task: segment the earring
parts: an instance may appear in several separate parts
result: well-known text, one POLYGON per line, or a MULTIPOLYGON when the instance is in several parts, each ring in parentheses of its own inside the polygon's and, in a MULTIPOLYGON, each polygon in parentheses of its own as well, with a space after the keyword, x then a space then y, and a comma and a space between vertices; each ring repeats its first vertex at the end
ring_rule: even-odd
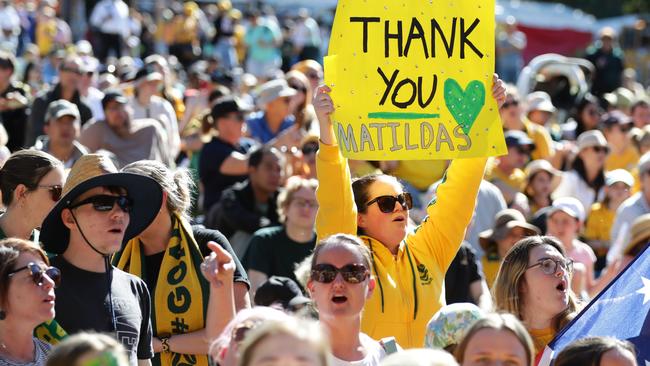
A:
POLYGON ((0 310, 0 320, 4 320, 6 317, 6 312, 2 310, 0 310))

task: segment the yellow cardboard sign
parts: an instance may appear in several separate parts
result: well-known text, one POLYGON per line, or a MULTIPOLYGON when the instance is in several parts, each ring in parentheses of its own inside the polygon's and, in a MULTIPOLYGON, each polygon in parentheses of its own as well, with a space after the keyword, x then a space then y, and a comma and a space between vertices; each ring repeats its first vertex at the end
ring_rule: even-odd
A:
POLYGON ((333 116, 334 130, 344 156, 354 159, 379 160, 449 159, 459 157, 496 156, 507 153, 497 106, 491 92, 494 63, 495 0, 339 0, 329 45, 329 56, 324 59, 325 81, 331 88, 336 110, 333 116))

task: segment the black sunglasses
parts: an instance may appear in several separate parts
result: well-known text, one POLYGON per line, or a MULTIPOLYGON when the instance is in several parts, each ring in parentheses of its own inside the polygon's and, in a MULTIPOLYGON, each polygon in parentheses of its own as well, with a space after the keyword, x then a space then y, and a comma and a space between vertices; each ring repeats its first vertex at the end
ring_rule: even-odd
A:
POLYGON ((367 203, 366 206, 370 206, 372 204, 376 202, 381 212, 386 213, 390 213, 394 211, 396 201, 399 202, 402 207, 409 210, 413 207, 413 203, 411 194, 407 192, 402 193, 395 196, 391 196, 389 195, 376 197, 367 203))
POLYGON ((43 283, 43 278, 45 275, 53 281, 55 287, 59 287, 61 280, 61 273, 59 269, 51 266, 44 268, 35 263, 31 262, 24 266, 16 269, 8 273, 7 276, 9 279, 17 273, 26 269, 29 269, 32 280, 37 286, 41 286, 43 283))
POLYGON ((314 153, 315 153, 319 150, 319 146, 318 143, 310 143, 302 146, 301 150, 303 154, 304 155, 308 155, 314 153))
POLYGON ((369 270, 362 264, 349 264, 337 269, 333 264, 322 263, 320 264, 316 264, 312 269, 310 278, 314 281, 322 283, 330 283, 334 281, 338 273, 341 274, 344 281, 351 284, 357 284, 364 281, 369 275, 369 270))
POLYGON ((551 275, 557 273, 559 267, 569 274, 573 272, 573 266, 574 262, 571 260, 558 259, 548 258, 542 258, 536 263, 525 268, 528 269, 540 266, 544 274, 551 275))
POLYGON ((510 107, 511 106, 517 106, 519 105, 519 101, 517 100, 512 100, 504 102, 502 106, 501 105, 501 109, 505 109, 510 107))
POLYGON ((608 148, 604 146, 593 146, 592 149, 597 153, 608 153, 608 148))
POLYGON ((51 198, 55 202, 60 200, 62 196, 62 191, 63 189, 61 185, 50 185, 52 186, 46 185, 39 185, 36 187, 46 189, 50 192, 51 198))
POLYGON ((294 89, 303 93, 306 93, 307 89, 305 87, 295 84, 289 84, 289 88, 290 87, 294 89))
POLYGON ((125 196, 99 195, 95 195, 87 198, 73 205, 69 206, 70 210, 86 204, 92 204, 95 210, 101 212, 106 212, 111 211, 116 203, 120 208, 123 211, 127 213, 131 212, 133 205, 133 201, 129 197, 125 196))

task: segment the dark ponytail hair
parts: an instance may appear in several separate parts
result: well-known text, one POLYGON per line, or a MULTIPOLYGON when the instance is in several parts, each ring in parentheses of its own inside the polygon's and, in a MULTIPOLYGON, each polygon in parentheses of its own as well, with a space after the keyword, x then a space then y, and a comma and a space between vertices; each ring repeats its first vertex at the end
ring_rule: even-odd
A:
POLYGON ((13 198, 13 193, 17 186, 21 184, 27 187, 28 190, 32 191, 38 188, 38 184, 44 176, 57 167, 62 166, 63 163, 50 154, 36 150, 20 150, 12 154, 0 170, 0 188, 2 196, 2 201, 5 206, 11 205, 13 198))

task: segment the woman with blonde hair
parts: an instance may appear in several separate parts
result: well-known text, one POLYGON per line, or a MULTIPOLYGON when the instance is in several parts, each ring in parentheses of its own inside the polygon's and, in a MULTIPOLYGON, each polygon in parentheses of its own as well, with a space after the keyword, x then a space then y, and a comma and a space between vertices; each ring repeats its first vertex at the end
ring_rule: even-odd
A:
POLYGON ((0 240, 0 365, 19 365, 42 366, 50 350, 50 345, 34 337, 34 330, 41 323, 52 320, 55 314, 54 302, 55 298, 54 289, 61 279, 60 272, 57 268, 49 266, 48 258, 40 248, 32 242, 15 238, 0 240))
POLYGON ((533 342, 526 329, 516 317, 511 314, 498 314, 494 313, 477 320, 466 332, 464 337, 455 350, 456 360, 463 366, 477 366, 496 363, 517 366, 532 366, 534 353, 533 342))
POLYGON ((242 345, 238 366, 285 366, 290 365, 313 366, 329 366, 329 345, 326 338, 316 322, 290 318, 286 321, 267 321, 247 335, 242 345))
POLYGON ((189 225, 191 178, 186 170, 172 171, 158 161, 138 161, 123 168, 124 172, 148 176, 160 184, 163 190, 163 203, 154 221, 138 236, 130 240, 121 252, 116 254, 113 260, 120 269, 140 277, 145 281, 152 295, 152 304, 153 343, 155 355, 154 362, 161 365, 171 365, 173 358, 186 355, 197 355, 197 365, 207 365, 209 344, 235 315, 235 306, 239 309, 248 306, 248 284, 243 269, 237 260, 227 240, 219 232, 189 225), (203 256, 216 256, 220 266, 218 276, 208 276, 202 266, 203 256), (172 325, 176 317, 183 317, 188 328, 180 335, 172 325), (180 305, 167 300, 171 296, 181 301, 180 305))
POLYGON ((535 349, 539 356, 546 345, 564 325, 568 323, 576 313, 578 306, 570 286, 573 267, 573 262, 567 258, 561 243, 556 238, 545 236, 534 236, 520 240, 507 254, 500 268, 492 290, 496 305, 496 310, 511 313, 521 320, 533 338, 535 349))
POLYGON ((48 358, 46 366, 81 366, 100 365, 123 366, 129 366, 128 358, 124 346, 114 338, 105 334, 89 332, 82 332, 68 337, 54 348, 48 358))

